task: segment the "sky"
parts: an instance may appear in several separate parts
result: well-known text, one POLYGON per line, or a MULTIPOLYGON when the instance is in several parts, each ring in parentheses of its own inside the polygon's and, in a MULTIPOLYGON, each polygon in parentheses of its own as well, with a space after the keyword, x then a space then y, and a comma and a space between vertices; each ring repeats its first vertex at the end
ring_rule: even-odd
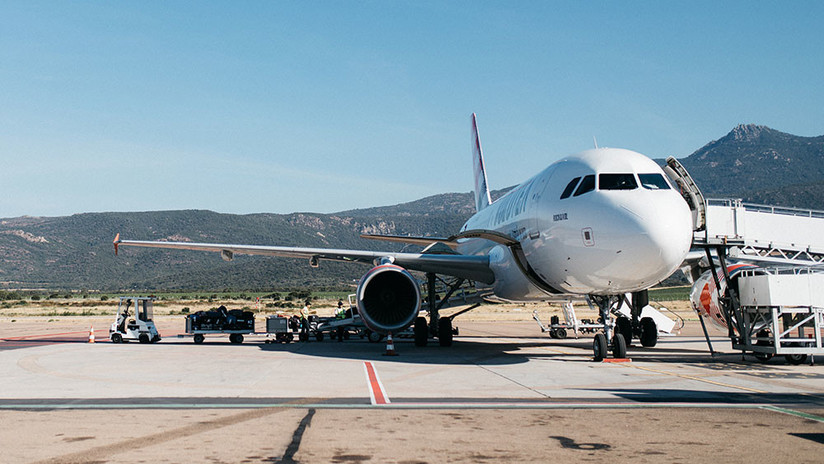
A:
POLYGON ((561 157, 599 145, 631 149, 653 157, 684 157, 743 123, 756 123, 801 136, 824 135, 824 34, 821 30, 824 2, 812 1, 295 1, 0 1, 0 217, 61 216, 87 212, 205 209, 226 213, 330 212, 401 203, 445 192, 469 192, 472 188, 470 115, 476 112, 491 188, 519 184, 561 157))

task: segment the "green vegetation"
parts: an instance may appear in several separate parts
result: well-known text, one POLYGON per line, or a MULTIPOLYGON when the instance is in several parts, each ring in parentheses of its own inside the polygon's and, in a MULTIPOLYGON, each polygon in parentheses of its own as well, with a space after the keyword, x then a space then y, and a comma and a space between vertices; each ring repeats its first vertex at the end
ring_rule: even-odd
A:
POLYGON ((683 286, 679 287, 672 287, 649 289, 649 300, 659 302, 666 301, 683 301, 689 299, 690 286, 683 286))

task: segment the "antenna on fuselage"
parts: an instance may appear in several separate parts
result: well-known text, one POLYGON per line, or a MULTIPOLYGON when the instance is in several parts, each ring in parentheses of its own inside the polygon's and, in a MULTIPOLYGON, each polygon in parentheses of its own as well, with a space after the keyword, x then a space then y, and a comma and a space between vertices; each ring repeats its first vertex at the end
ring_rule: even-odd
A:
POLYGON ((593 136, 594 148, 597 149, 599 148, 597 141, 596 136, 593 136))

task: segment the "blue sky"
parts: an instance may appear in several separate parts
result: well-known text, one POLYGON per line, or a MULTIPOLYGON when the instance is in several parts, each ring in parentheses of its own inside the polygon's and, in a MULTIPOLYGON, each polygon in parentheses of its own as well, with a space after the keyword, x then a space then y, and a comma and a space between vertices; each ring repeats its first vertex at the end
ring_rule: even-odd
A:
POLYGON ((742 123, 763 124, 785 132, 808 136, 824 134, 824 35, 821 31, 823 2, 686 2, 553 2, 334 1, 132 2, 0 1, 0 217, 68 215, 81 212, 204 209, 232 213, 313 211, 330 212, 411 201, 428 195, 472 189, 469 114, 477 112, 491 187, 498 188, 519 183, 557 159, 591 147, 594 135, 600 145, 633 149, 652 157, 685 156, 742 123))

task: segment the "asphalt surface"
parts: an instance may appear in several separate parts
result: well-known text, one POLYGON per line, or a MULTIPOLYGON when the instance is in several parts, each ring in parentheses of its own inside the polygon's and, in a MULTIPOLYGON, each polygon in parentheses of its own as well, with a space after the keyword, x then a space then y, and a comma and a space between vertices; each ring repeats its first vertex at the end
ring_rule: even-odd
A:
POLYGON ((262 337, 248 337, 242 345, 231 345, 225 337, 209 337, 202 346, 175 335, 179 319, 159 322, 164 339, 153 345, 108 343, 97 324, 96 343, 88 343, 88 322, 63 319, 60 323, 24 322, 0 323, 0 461, 73 463, 190 462, 546 462, 550 460, 641 462, 782 462, 822 462, 824 451, 824 366, 806 364, 793 367, 780 357, 764 364, 729 351, 729 341, 715 336, 713 346, 727 351, 713 358, 695 327, 688 326, 683 336, 662 338, 656 348, 629 347, 629 362, 593 363, 590 334, 579 339, 551 340, 533 323, 458 323, 461 333, 451 348, 414 346, 411 340, 395 339, 396 356, 384 356, 385 345, 356 340, 265 345, 262 337))

